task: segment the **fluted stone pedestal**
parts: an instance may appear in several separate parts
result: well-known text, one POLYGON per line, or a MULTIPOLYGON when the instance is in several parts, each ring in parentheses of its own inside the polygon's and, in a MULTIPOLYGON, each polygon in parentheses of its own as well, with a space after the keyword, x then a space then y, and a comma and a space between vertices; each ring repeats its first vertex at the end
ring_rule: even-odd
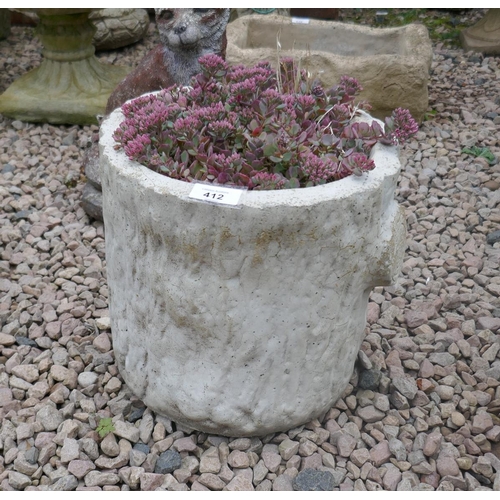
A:
POLYGON ((464 30, 460 33, 460 37, 464 50, 469 51, 481 52, 488 55, 500 55, 500 9, 492 9, 488 10, 485 16, 473 26, 464 30))
POLYGON ((97 124, 97 115, 104 114, 106 103, 113 89, 129 73, 129 68, 102 64, 94 55, 95 49, 91 42, 95 30, 88 18, 92 9, 35 9, 39 17, 38 35, 44 47, 43 52, 44 59, 39 67, 29 72, 14 82, 0 97, 0 112, 5 115, 22 121, 79 124, 97 124))

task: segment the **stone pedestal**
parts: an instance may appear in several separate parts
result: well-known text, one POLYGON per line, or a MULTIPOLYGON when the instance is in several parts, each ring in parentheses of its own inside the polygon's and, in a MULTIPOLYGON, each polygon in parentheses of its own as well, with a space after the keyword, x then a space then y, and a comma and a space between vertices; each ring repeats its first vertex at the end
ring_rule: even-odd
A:
POLYGON ((488 55, 500 55, 500 9, 493 8, 488 10, 485 16, 473 26, 464 30, 460 34, 460 38, 464 50, 469 51, 481 52, 488 55))
POLYGON ((97 123, 97 115, 104 113, 108 98, 114 88, 129 73, 129 68, 102 64, 95 58, 92 38, 95 30, 88 18, 91 9, 36 9, 40 19, 38 34, 44 47, 43 52, 44 58, 40 66, 15 81, 0 97, 0 113, 22 121, 79 124, 97 123))

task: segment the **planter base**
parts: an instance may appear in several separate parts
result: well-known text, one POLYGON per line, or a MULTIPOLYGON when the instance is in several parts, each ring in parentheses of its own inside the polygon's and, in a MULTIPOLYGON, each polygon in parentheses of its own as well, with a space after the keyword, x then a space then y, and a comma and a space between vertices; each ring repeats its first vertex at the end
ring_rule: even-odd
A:
POLYGON ((105 66, 94 57, 82 61, 61 63, 47 60, 43 61, 40 67, 28 73, 13 83, 0 98, 0 112, 5 115, 20 120, 30 122, 45 122, 57 124, 77 124, 82 125, 98 123, 97 116, 103 114, 110 94, 119 82, 128 74, 128 68, 105 66))

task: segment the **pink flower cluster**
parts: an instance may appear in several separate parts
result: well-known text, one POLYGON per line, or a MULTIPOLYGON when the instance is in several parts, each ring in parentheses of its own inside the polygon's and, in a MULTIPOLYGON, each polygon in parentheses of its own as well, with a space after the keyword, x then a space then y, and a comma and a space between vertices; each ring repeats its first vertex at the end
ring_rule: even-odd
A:
POLYGON ((212 54, 200 58, 201 73, 193 77, 189 87, 180 88, 173 86, 158 93, 140 97, 122 106, 124 120, 114 134, 114 139, 129 157, 159 172, 184 181, 200 180, 226 184, 246 186, 250 189, 280 189, 312 186, 335 181, 350 175, 359 175, 376 167, 368 154, 377 141, 398 144, 415 134, 418 128, 408 111, 398 108, 386 122, 386 132, 378 124, 350 123, 357 109, 368 106, 362 103, 354 104, 354 100, 361 87, 355 78, 343 76, 338 85, 326 90, 316 82, 311 85, 304 70, 299 71, 292 59, 281 60, 278 70, 272 69, 269 63, 263 62, 249 68, 242 66, 231 67, 219 56, 212 54))
POLYGON ((402 144, 418 132, 418 125, 411 115, 408 109, 398 108, 393 111, 392 118, 394 124, 394 128, 392 131, 392 138, 394 144, 402 144))
POLYGON ((347 156, 343 159, 340 165, 340 178, 346 177, 353 174, 360 176, 364 172, 366 172, 375 169, 375 164, 373 160, 369 159, 366 155, 362 153, 355 152, 347 156))
POLYGON ((286 183, 286 179, 281 175, 268 172, 261 171, 256 173, 251 179, 255 189, 259 190, 278 189, 284 188, 286 183))
POLYGON ((336 180, 340 178, 339 163, 328 156, 320 158, 309 151, 299 154, 299 159, 301 163, 301 169, 307 177, 312 185, 322 184, 336 180))

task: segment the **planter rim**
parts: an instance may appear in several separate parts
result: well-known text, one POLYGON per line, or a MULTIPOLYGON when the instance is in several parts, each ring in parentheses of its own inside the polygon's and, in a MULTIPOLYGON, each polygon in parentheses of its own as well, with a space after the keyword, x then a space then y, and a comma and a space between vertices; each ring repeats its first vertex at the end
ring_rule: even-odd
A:
MULTIPOLYGON (((367 26, 353 23, 346 23, 336 20, 328 20, 322 19, 310 18, 306 25, 315 25, 329 27, 333 29, 340 28, 346 30, 362 32, 370 32, 376 35, 382 35, 386 33, 408 32, 424 33, 428 30, 422 23, 410 23, 402 26, 382 27, 367 26)), ((251 14, 236 18, 230 23, 233 24, 240 22, 246 24, 252 21, 257 21, 261 24, 274 24, 278 22, 284 25, 302 25, 294 20, 294 16, 285 16, 271 12, 271 14, 264 16, 257 14, 251 14)))
MULTIPOLYGON (((241 207, 268 208, 280 205, 299 206, 312 206, 333 199, 339 199, 366 194, 376 189, 387 179, 399 174, 401 166, 399 159, 399 148, 395 146, 387 146, 377 143, 372 149, 370 157, 375 163, 375 168, 369 172, 365 172, 360 176, 352 175, 337 181, 318 186, 277 190, 245 190, 241 198, 241 207)), ((187 199, 195 183, 177 180, 156 172, 135 161, 128 158, 123 149, 115 150, 116 143, 112 136, 123 120, 123 114, 120 107, 111 113, 101 125, 99 142, 100 154, 108 157, 110 162, 118 169, 121 175, 132 178, 145 189, 151 189, 161 194, 168 194, 187 199)), ((357 120, 371 123, 374 119, 367 112, 357 120)), ((209 183, 215 186, 230 188, 232 186, 209 183)))

